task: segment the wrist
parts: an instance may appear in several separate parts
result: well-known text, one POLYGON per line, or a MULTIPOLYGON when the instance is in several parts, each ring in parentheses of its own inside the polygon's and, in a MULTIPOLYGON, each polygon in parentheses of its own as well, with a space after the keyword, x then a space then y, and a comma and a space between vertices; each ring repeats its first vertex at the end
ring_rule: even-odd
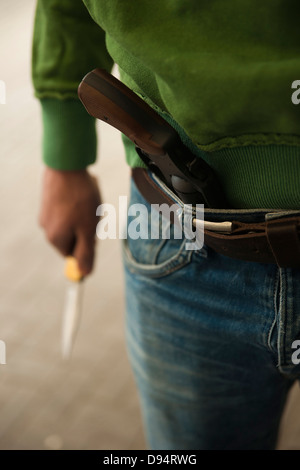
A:
POLYGON ((80 187, 84 178, 84 180, 91 178, 87 168, 77 169, 64 170, 51 167, 47 165, 45 167, 44 178, 47 183, 51 186, 52 184, 56 185, 60 185, 66 187, 71 186, 69 185, 80 187))

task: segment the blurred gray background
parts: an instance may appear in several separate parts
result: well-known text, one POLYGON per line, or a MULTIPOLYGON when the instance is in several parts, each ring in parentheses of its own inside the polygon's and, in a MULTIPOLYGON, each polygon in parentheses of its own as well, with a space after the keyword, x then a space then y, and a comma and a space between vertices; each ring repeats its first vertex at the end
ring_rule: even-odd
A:
MULTIPOLYGON (((0 449, 144 449, 144 441, 137 395, 125 348, 123 325, 123 277, 119 240, 105 240, 98 243, 95 272, 86 280, 82 317, 71 360, 63 361, 61 355, 61 339, 62 313, 67 285, 63 274, 64 260, 47 242, 38 224, 38 216, 42 173, 40 105, 33 95, 31 80, 31 40, 35 0, 0 0, 0 79, 6 83, 6 104, 0 105, 0 157, 1 161, 0 184, 1 199, 0 210, 0 339, 6 343, 6 365, 0 365, 0 449)), ((104 202, 117 205, 119 195, 127 195, 129 174, 119 133, 99 122, 99 160, 91 169, 101 183, 104 202)))
MULTIPOLYGON (((73 449, 77 450, 94 449, 145 449, 145 444, 137 395, 125 348, 123 321, 124 310, 123 279, 119 240, 106 240, 98 243, 96 267, 93 275, 88 278, 85 287, 82 319, 71 359, 66 362, 61 358, 61 336, 62 312, 67 284, 63 275, 64 261, 46 241, 37 221, 38 216, 42 169, 40 150, 41 141, 40 105, 33 96, 30 72, 32 30, 35 0, 0 0, 0 79, 6 83, 6 104, 0 104, 0 198, 0 339, 6 343, 6 365, 0 364, 0 449, 73 449)), ((101 182, 104 202, 117 205, 119 196, 128 194, 128 172, 119 133, 104 124, 98 124, 100 140, 98 162, 91 169, 101 182)), ((300 449, 300 389, 296 385, 291 392, 282 423, 279 449, 300 449)))

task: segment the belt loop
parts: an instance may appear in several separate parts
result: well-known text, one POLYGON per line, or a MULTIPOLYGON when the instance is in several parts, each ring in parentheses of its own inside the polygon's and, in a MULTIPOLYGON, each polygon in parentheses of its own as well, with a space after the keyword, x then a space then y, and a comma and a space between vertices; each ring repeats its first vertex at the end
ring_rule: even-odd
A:
POLYGON ((300 243, 298 231, 298 222, 297 218, 284 218, 280 219, 266 221, 266 231, 267 239, 273 254, 279 267, 299 267, 300 263, 300 243))

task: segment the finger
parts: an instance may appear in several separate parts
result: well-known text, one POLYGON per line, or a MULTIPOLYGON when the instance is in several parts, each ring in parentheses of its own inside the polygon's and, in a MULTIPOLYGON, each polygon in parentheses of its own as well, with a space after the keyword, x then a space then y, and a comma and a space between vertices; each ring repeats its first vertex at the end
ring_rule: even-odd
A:
POLYGON ((73 231, 67 231, 49 230, 46 233, 47 240, 59 251, 61 255, 66 256, 70 255, 73 253, 76 241, 76 239, 73 231))

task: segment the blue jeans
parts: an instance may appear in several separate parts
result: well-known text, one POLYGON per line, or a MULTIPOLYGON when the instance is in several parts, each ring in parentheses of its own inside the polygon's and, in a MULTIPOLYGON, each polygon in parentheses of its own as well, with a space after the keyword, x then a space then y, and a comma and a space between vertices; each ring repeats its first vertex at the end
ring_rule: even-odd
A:
MULTIPOLYGON (((185 239, 170 240, 156 239, 126 239, 123 246, 126 288, 126 330, 129 355, 138 388, 147 441, 150 449, 220 450, 275 449, 281 415, 290 386, 299 378, 300 366, 292 360, 294 339, 300 338, 300 269, 280 269, 275 265, 239 261, 217 254, 206 246, 198 250, 191 251, 185 250, 185 239)), ((142 203, 151 209, 132 182, 131 203, 142 203)), ((161 220, 161 224, 169 222, 161 220)))

